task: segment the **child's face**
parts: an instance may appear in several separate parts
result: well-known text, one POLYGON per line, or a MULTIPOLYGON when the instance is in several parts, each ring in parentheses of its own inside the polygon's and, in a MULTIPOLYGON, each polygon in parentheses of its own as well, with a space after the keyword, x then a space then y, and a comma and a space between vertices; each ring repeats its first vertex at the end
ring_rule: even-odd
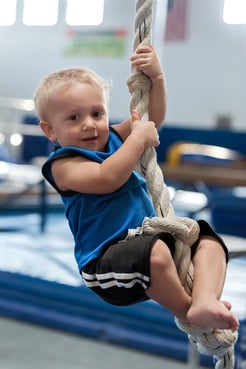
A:
POLYGON ((58 91, 48 107, 48 122, 40 122, 40 126, 48 137, 53 141, 58 141, 61 146, 73 146, 91 150, 104 151, 108 138, 109 129, 106 99, 103 90, 98 86, 87 83, 76 83, 64 91, 58 91))

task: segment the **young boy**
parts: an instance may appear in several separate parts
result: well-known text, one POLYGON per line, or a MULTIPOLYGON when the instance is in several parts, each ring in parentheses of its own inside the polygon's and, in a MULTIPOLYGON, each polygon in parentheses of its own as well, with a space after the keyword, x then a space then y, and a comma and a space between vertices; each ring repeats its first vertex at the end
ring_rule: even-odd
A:
POLYGON ((131 239, 126 239, 128 230, 140 226, 144 218, 156 216, 151 200, 148 195, 145 181, 135 169, 145 149, 149 147, 159 145, 158 129, 163 121, 166 113, 166 93, 164 75, 157 54, 152 46, 140 46, 131 58, 132 66, 147 75, 151 81, 149 101, 149 121, 141 122, 136 111, 132 112, 132 118, 109 128, 107 107, 108 87, 104 81, 91 70, 80 68, 66 69, 50 75, 42 81, 35 95, 36 110, 40 120, 40 127, 48 138, 57 144, 43 168, 43 175, 60 194, 65 204, 66 214, 75 242, 75 257, 85 284, 109 303, 117 305, 127 305, 151 298, 170 311, 177 317, 196 325, 236 330, 239 322, 232 312, 230 303, 220 299, 224 283, 228 257, 227 248, 206 222, 200 221, 200 238, 193 247, 194 278, 192 297, 188 296, 180 282, 172 257, 175 241, 171 234, 164 232, 152 236, 141 235, 131 239))

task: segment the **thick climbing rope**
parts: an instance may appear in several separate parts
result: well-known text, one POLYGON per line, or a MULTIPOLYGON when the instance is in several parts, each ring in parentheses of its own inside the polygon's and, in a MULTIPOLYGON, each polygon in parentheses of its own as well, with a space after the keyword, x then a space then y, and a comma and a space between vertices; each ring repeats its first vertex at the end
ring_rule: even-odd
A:
MULTIPOLYGON (((135 230, 138 233, 151 234, 164 231, 174 234, 176 247, 175 249, 174 260, 180 280, 187 293, 191 296, 192 292, 193 274, 193 266, 191 258, 190 246, 199 238, 199 226, 197 222, 189 218, 181 217, 177 217, 170 202, 169 192, 164 180, 163 174, 157 163, 156 153, 154 148, 149 148, 145 150, 140 161, 140 168, 147 181, 148 189, 151 196, 157 213, 157 217, 150 218, 146 218, 143 222, 142 226, 135 230)), ((192 325, 185 320, 174 318, 178 327, 187 334, 192 345, 201 353, 213 356, 215 360, 215 369, 233 369, 235 360, 234 357, 234 345, 237 339, 237 332, 225 329, 206 328, 192 325)), ((142 73, 133 68, 131 75, 128 80, 128 87, 131 95, 130 110, 134 109, 138 111, 141 119, 148 119, 148 100, 151 83, 150 79, 142 73)), ((134 52, 139 45, 151 44, 152 36, 151 26, 154 0, 136 0, 136 7, 134 45, 134 52)))

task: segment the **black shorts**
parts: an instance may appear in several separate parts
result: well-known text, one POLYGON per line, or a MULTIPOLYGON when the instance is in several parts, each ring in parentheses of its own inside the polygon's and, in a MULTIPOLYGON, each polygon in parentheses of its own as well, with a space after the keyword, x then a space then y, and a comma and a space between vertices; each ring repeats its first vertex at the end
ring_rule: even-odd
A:
MULTIPOLYGON (((166 243, 170 250, 172 255, 175 251, 175 238, 169 233, 163 232, 153 235, 139 235, 132 239, 120 241, 107 247, 99 258, 93 260, 83 268, 81 272, 85 285, 91 289, 107 302, 111 304, 120 306, 129 305, 149 299, 145 292, 150 285, 150 257, 152 248, 156 240, 160 239, 166 243)), ((212 229, 205 221, 198 221, 200 228, 199 240, 191 247, 191 255, 193 256, 199 241, 200 237, 205 235, 215 237, 221 244, 225 251, 227 261, 228 259, 228 251, 223 241, 212 229)))
POLYGON ((170 234, 165 232, 153 235, 139 235, 132 239, 120 241, 107 247, 103 254, 97 259, 91 261, 87 266, 82 269, 82 275, 85 285, 91 289, 110 304, 123 306, 132 304, 149 299, 145 292, 150 285, 150 256, 152 247, 157 239, 162 239, 174 252, 175 244, 175 238, 170 234))

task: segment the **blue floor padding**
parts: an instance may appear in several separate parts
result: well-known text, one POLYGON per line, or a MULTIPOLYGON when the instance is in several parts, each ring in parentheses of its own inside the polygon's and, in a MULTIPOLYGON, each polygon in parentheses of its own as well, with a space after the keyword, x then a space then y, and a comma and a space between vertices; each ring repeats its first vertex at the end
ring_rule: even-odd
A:
POLYGON ((210 198, 211 208, 211 219, 215 228, 219 233, 226 234, 236 235, 239 237, 246 238, 246 188, 242 187, 237 187, 239 188, 227 189, 228 190, 222 189, 218 190, 211 194, 211 200, 210 198))
MULTIPOLYGON (((152 301, 148 301, 126 307, 117 307, 104 302, 84 286, 70 286, 24 275, 0 271, 0 314, 13 318, 61 330, 91 338, 120 345, 147 352, 183 361, 187 360, 189 346, 187 336, 176 327, 172 314, 152 301)), ((201 355, 201 364, 210 367, 214 366, 211 357, 201 355)))
POLYGON ((122 345, 147 352, 186 361, 188 348, 188 341, 186 335, 177 328, 172 315, 154 302, 150 301, 126 307, 118 307, 107 304, 85 287, 74 287, 17 274, 6 272, 0 272, 0 313, 10 317, 63 330, 88 337, 100 340, 122 345))

